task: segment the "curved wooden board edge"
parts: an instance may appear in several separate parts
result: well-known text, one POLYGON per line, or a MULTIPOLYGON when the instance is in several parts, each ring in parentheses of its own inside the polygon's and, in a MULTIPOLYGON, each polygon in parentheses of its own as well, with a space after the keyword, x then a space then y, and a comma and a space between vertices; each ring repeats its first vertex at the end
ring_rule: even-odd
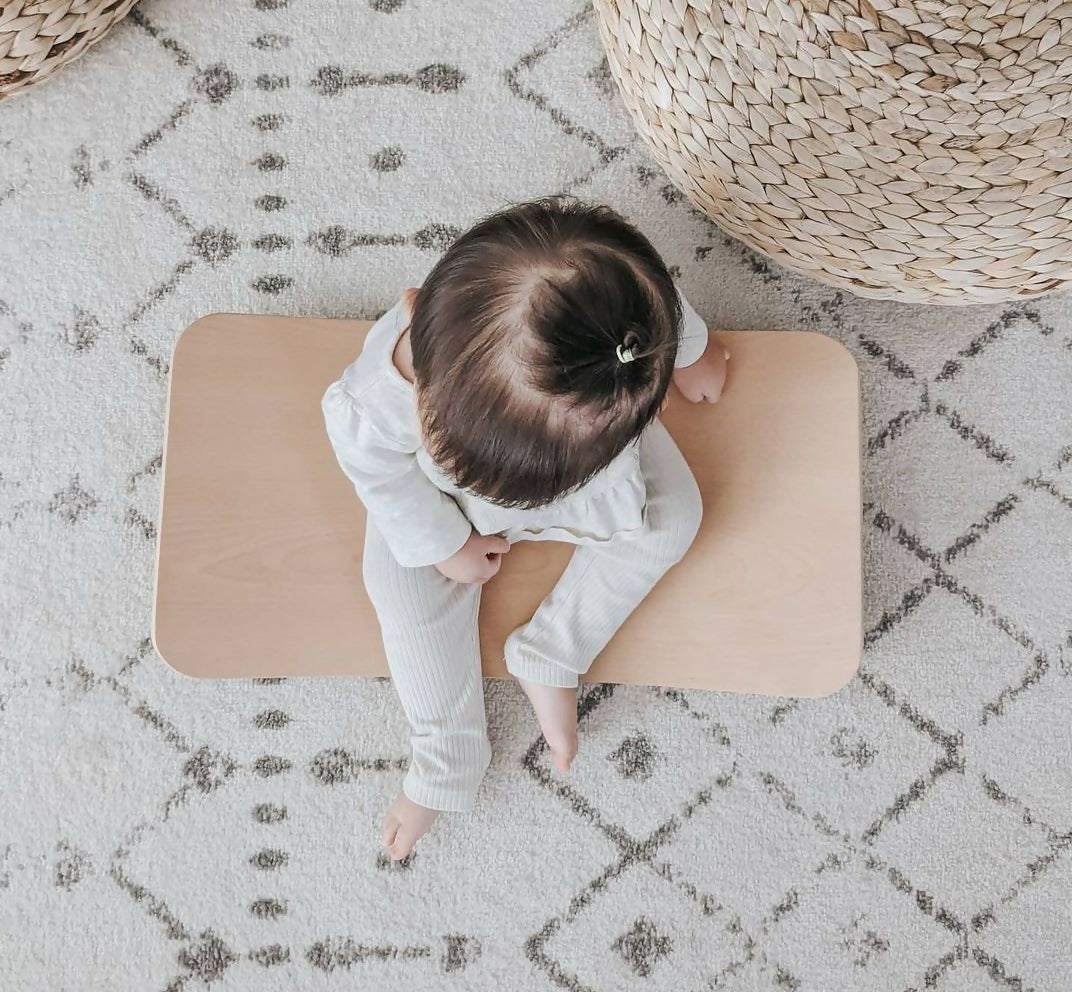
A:
MULTIPOLYGON (((191 324, 178 338, 173 349, 166 424, 151 640, 159 655, 177 672, 193 677, 293 677, 304 675, 353 677, 388 674, 376 628, 370 631, 367 624, 351 626, 348 645, 351 658, 341 665, 336 651, 307 654, 308 665, 260 653, 242 643, 243 623, 228 634, 227 602, 220 611, 206 610, 200 619, 208 629, 196 637, 178 636, 174 616, 161 616, 161 571, 166 535, 171 542, 167 553, 174 551, 172 509, 190 493, 171 493, 170 448, 177 376, 182 392, 209 362, 217 379, 238 368, 235 358, 240 355, 247 366, 254 332, 259 346, 268 343, 270 369, 288 389, 295 354, 305 354, 304 349, 294 347, 302 332, 316 332, 316 338, 301 338, 305 343, 332 334, 336 340, 324 348, 333 358, 323 363, 325 375, 319 377, 311 427, 322 435, 318 396, 360 349, 359 335, 369 326, 367 322, 212 313, 191 324), (288 362, 279 367, 280 341, 290 339, 283 349, 288 362), (351 662, 355 653, 366 658, 359 666, 351 662)), ((854 557, 843 539, 840 544, 845 573, 855 572, 855 593, 841 604, 835 636, 828 636, 822 663, 794 671, 784 665, 769 679, 761 671, 719 668, 719 649, 708 640, 693 638, 691 646, 709 660, 709 664, 683 666, 667 657, 665 643, 639 660, 636 648, 622 652, 620 642, 634 637, 630 628, 647 621, 634 615, 589 672, 586 680, 751 692, 774 696, 809 698, 829 695, 845 686, 859 668, 863 644, 860 527, 859 380, 855 359, 839 341, 814 332, 766 332, 746 331, 715 334, 730 344, 732 355, 727 397, 732 396, 736 379, 761 351, 767 360, 772 357, 770 338, 778 339, 777 346, 804 355, 808 368, 821 370, 821 383, 812 383, 816 403, 802 403, 799 394, 786 400, 785 425, 789 430, 796 415, 820 409, 829 423, 832 404, 844 425, 851 424, 852 446, 850 459, 844 432, 835 439, 838 450, 839 502, 843 510, 853 504, 852 521, 842 514, 839 527, 853 535, 854 557)), ((329 487, 341 484, 347 509, 340 509, 336 497, 326 501, 346 519, 356 527, 362 515, 355 497, 331 459, 329 487)), ((554 546, 518 545, 510 559, 528 554, 533 571, 547 571, 548 565, 535 559, 554 546)), ((499 658, 485 654, 483 671, 486 677, 508 677, 499 658)), ((533 598, 500 596, 513 615, 523 616, 533 598)), ((223 418, 208 436, 210 444, 226 446, 232 442, 220 436, 235 426, 223 418)), ((668 426, 694 408, 675 398, 666 414, 668 426)), ((201 578, 225 590, 229 577, 218 570, 208 569, 201 578)), ((482 637, 487 645, 502 636, 501 624, 486 632, 482 613, 482 637)), ((760 445, 779 447, 778 429, 765 435, 760 431, 760 445)), ((763 669, 767 645, 758 644, 751 658, 763 669)), ((831 466, 825 464, 815 477, 830 482, 824 475, 831 466)), ((755 460, 746 459, 745 470, 756 470, 755 460)), ((173 598, 164 604, 165 615, 175 605, 173 598)), ((724 399, 713 411, 731 409, 724 399)), ((219 407, 220 397, 214 394, 208 398, 219 407)), ((733 644, 733 651, 740 655, 740 644, 733 644)), ((717 632, 720 617, 712 617, 717 632)), ((332 541, 340 544, 338 530, 332 541)), ((181 428, 185 433, 191 425, 187 422, 181 428)))

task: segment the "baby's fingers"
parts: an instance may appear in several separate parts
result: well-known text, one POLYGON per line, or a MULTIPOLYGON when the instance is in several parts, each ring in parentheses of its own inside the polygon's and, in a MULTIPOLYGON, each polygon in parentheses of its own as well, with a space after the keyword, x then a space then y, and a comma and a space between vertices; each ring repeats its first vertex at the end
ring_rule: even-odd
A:
POLYGON ((492 554, 497 555, 504 554, 510 551, 511 545, 506 539, 498 536, 485 537, 485 553, 490 555, 492 554))
POLYGON ((688 401, 692 403, 700 403, 703 399, 703 393, 701 388, 690 383, 678 384, 679 393, 688 401))
POLYGON ((480 582, 482 584, 497 575, 501 567, 502 561, 501 555, 496 554, 487 556, 486 563, 480 582))

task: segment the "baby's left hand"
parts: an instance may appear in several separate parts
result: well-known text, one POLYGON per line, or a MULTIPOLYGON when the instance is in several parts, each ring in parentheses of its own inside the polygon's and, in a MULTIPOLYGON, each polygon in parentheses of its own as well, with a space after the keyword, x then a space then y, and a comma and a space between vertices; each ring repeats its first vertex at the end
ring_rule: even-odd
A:
POLYGON ((700 359, 692 365, 675 370, 673 378, 678 389, 687 400, 696 403, 702 402, 715 403, 720 397, 725 383, 727 372, 728 351, 714 338, 709 338, 708 346, 700 359))

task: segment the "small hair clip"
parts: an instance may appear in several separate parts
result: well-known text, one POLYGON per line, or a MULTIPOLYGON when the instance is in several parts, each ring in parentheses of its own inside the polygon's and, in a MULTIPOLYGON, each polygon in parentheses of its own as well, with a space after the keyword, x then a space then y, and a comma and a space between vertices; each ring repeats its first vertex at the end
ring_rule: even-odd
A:
POLYGON ((616 346, 616 355, 620 363, 625 364, 633 362, 636 357, 631 347, 625 347, 622 343, 616 346))

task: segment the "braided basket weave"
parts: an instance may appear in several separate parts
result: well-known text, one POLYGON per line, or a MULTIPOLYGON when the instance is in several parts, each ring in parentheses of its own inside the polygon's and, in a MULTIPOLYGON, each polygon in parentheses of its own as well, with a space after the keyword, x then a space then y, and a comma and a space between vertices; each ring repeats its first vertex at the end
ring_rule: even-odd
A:
POLYGON ((0 98, 43 79, 64 64, 77 58, 100 39, 113 25, 127 14, 137 0, 0 0, 0 98))
POLYGON ((1072 283, 1072 2, 1041 0, 948 3, 932 0, 594 0, 609 65, 637 127, 674 183, 724 229, 788 267, 865 296, 906 301, 956 304, 1003 301, 1041 294, 1072 283))

